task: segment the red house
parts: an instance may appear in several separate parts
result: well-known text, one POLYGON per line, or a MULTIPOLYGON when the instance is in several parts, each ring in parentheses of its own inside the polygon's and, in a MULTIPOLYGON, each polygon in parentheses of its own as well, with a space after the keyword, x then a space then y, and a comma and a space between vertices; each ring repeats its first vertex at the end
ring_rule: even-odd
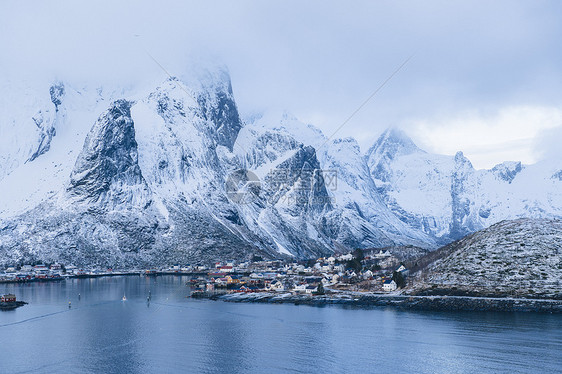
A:
POLYGON ((5 294, 0 297, 0 302, 16 302, 16 296, 13 294, 5 294))

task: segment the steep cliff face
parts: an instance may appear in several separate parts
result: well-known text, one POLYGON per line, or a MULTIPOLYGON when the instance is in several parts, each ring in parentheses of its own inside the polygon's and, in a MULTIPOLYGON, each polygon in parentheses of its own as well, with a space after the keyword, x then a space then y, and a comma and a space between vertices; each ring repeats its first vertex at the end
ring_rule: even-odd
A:
POLYGON ((143 177, 137 162, 137 146, 130 111, 131 102, 118 100, 97 120, 88 134, 71 174, 67 186, 59 191, 57 195, 49 195, 36 206, 17 216, 3 221, 0 227, 0 248, 6 261, 40 259, 54 261, 64 260, 68 262, 102 264, 132 264, 140 258, 144 252, 150 252, 157 241, 157 235, 163 228, 160 215, 152 206, 151 193, 143 177))
POLYGON ((471 211, 470 206, 470 192, 466 190, 465 181, 469 180, 474 172, 472 165, 468 159, 464 156, 462 152, 457 152, 454 158, 454 167, 451 179, 451 197, 452 215, 449 233, 450 238, 461 238, 475 229, 475 222, 470 222, 470 215, 471 211))
POLYGON ((451 179, 454 168, 454 161, 451 157, 429 154, 420 149, 401 131, 394 129, 389 129, 382 134, 374 145, 370 148, 365 157, 371 176, 377 189, 386 205, 398 216, 400 220, 415 229, 423 232, 436 239, 448 237, 452 215, 452 208, 451 179))
POLYGON ((197 99, 198 103, 203 109, 203 114, 205 119, 210 121, 214 126, 216 142, 232 151, 234 143, 241 128, 241 122, 237 108, 234 100, 230 78, 223 75, 219 81, 221 85, 214 85, 207 87, 205 91, 198 94, 197 99))
POLYGON ((365 159, 362 154, 358 143, 352 138, 336 139, 327 143, 324 149, 321 163, 323 169, 334 172, 336 186, 329 191, 340 211, 332 217, 333 229, 338 233, 337 240, 350 246, 363 248, 392 246, 397 245, 415 245, 432 248, 435 244, 431 237, 422 232, 413 229, 399 219, 385 204, 372 179, 365 159))
POLYGON ((134 126, 130 111, 131 103, 125 100, 117 100, 111 104, 110 108, 96 122, 86 138, 82 151, 78 157, 74 168, 70 176, 70 181, 67 191, 70 196, 81 202, 107 210, 113 209, 117 206, 122 206, 128 209, 143 209, 151 204, 151 193, 142 175, 138 162, 138 154, 134 126))
POLYGON ((39 110, 32 118, 38 130, 38 139, 34 150, 26 162, 32 161, 46 152, 50 149, 52 139, 56 134, 56 123, 64 120, 65 114, 65 109, 60 110, 65 93, 64 84, 58 83, 51 86, 49 90, 51 101, 55 107, 54 115, 50 109, 43 110, 39 110))

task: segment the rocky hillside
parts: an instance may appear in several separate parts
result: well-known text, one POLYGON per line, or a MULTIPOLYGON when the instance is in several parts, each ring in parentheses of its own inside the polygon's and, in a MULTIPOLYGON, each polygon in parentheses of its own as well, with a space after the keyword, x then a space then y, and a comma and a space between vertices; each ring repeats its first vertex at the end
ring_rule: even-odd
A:
POLYGON ((410 292, 421 294, 442 294, 512 296, 562 298, 562 221, 545 219, 520 219, 516 220, 503 221, 448 245, 419 259, 413 263, 412 270, 417 272, 413 280, 414 285, 410 292))

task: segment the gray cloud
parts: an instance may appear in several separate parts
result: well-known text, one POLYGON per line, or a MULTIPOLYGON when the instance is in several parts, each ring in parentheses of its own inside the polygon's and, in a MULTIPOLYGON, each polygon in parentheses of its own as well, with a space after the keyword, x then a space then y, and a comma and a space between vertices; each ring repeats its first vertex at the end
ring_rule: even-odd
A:
POLYGON ((548 159, 549 160, 557 160, 559 163, 562 158, 562 126, 557 128, 549 129, 542 131, 536 139, 534 143, 534 148, 536 155, 537 159, 542 160, 548 159))
POLYGON ((59 79, 106 85, 138 84, 164 78, 164 74, 144 52, 149 52, 173 74, 181 74, 192 59, 202 55, 215 56, 229 66, 240 108, 244 112, 265 109, 288 109, 302 119, 313 122, 329 134, 410 54, 416 54, 412 60, 337 136, 355 136, 365 146, 385 127, 419 119, 427 121, 467 110, 496 111, 501 107, 523 105, 560 106, 562 99, 562 49, 562 2, 481 1, 471 2, 356 2, 350 3, 318 1, 222 1, 208 2, 158 1, 82 1, 5 1, 0 6, 0 69, 3 79, 47 81, 59 79))

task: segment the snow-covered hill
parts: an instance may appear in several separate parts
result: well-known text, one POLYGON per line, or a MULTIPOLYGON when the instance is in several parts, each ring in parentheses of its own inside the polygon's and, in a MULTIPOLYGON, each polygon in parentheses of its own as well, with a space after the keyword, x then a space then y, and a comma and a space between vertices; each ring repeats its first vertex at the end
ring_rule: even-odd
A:
POLYGON ((523 165, 519 162, 504 162, 489 170, 475 170, 469 160, 460 151, 454 156, 447 156, 431 154, 420 149, 401 131, 394 129, 386 130, 367 153, 366 157, 370 172, 378 191, 389 208, 411 227, 427 233, 443 243, 462 237, 467 234, 482 229, 502 220, 526 217, 531 218, 562 218, 562 164, 557 160, 545 161, 531 165, 523 165))
POLYGON ((421 271, 415 279, 415 292, 430 293, 462 293, 476 295, 492 295, 561 298, 562 284, 562 221, 545 219, 520 219, 508 221, 503 221, 448 245, 428 256, 440 257, 421 271))

